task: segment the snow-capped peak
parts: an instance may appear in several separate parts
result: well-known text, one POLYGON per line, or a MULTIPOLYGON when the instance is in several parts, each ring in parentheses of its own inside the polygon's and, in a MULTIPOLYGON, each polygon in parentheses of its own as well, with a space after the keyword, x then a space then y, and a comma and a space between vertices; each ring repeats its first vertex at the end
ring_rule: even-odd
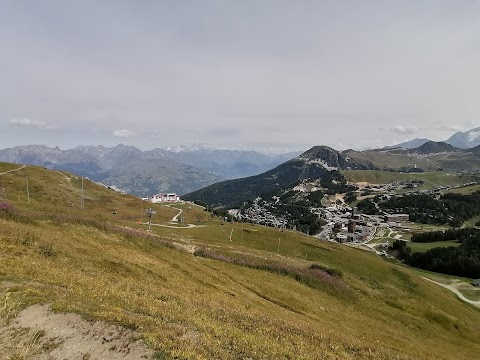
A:
POLYGON ((473 141, 477 140, 480 136, 480 131, 473 131, 473 130, 468 133, 468 141, 473 141))
POLYGON ((232 147, 217 145, 207 144, 193 143, 195 144, 185 145, 179 145, 162 148, 164 150, 176 153, 185 152, 201 151, 201 150, 205 151, 206 150, 236 150, 232 147))

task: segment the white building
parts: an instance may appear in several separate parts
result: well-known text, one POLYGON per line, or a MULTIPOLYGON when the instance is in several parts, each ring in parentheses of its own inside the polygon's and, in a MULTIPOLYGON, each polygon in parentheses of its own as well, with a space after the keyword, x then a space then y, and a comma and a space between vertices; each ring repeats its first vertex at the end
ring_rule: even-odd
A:
POLYGON ((153 203, 166 202, 176 202, 180 200, 180 197, 175 193, 161 193, 154 195, 149 198, 149 201, 153 203))

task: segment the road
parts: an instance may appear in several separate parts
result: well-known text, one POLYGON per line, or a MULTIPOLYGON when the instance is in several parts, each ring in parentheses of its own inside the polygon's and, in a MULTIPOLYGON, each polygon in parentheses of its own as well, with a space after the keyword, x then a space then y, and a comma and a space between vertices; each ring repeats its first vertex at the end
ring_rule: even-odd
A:
POLYGON ((3 172, 0 173, 0 175, 6 174, 12 172, 20 170, 26 167, 26 165, 23 165, 19 168, 10 170, 3 172))
POLYGON ((467 298, 456 288, 454 286, 440 283, 422 276, 422 278, 426 280, 436 284, 449 290, 455 293, 460 299, 477 307, 480 308, 480 301, 474 301, 467 298))

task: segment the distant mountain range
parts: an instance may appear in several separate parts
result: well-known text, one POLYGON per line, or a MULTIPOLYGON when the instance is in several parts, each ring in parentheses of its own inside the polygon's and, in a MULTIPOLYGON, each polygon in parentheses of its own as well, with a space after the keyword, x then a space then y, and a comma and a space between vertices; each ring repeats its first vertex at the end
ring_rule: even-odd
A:
POLYGON ((200 199, 211 200, 211 191, 225 193, 224 186, 233 194, 226 201, 230 203, 240 202, 267 191, 273 190, 277 186, 287 186, 291 183, 305 179, 311 176, 321 176, 325 171, 351 169, 377 169, 393 171, 465 170, 480 170, 480 127, 465 132, 458 132, 444 142, 434 142, 427 139, 417 139, 394 146, 379 149, 362 151, 348 150, 340 152, 326 146, 317 146, 302 154, 295 152, 272 156, 253 151, 219 149, 208 145, 180 146, 144 151, 132 146, 118 145, 111 148, 101 146, 82 146, 66 150, 39 145, 18 146, 0 151, 0 161, 42 166, 51 169, 68 171, 140 196, 146 196, 161 192, 175 192, 181 195, 203 189, 195 195, 201 194, 200 199), (229 179, 238 179, 231 182, 216 183, 229 179), (211 183, 216 185, 206 189, 211 183))
POLYGON ((411 149, 416 148, 426 143, 427 142, 432 141, 430 140, 425 138, 421 139, 420 138, 416 138, 414 139, 409 141, 394 145, 390 146, 386 146, 382 149, 389 149, 402 148, 411 149))
POLYGON ((186 146, 167 149, 156 149, 148 151, 144 151, 132 146, 119 145, 111 148, 101 146, 80 146, 73 149, 63 150, 57 147, 52 148, 42 145, 28 145, 0 150, 0 161, 42 166, 51 169, 68 171, 108 185, 113 185, 130 193, 142 196, 151 195, 158 192, 175 192, 182 194, 199 189, 216 182, 227 179, 249 176, 264 172, 296 156, 299 152, 271 156, 252 151, 226 150, 220 150, 203 146, 187 147, 186 146))
MULTIPOLYGON (((463 132, 457 132, 444 142, 453 146, 460 149, 466 149, 473 148, 480 145, 480 127, 463 132)), ((402 148, 411 149, 416 148, 431 140, 424 138, 422 139, 416 138, 412 140, 391 146, 387 146, 382 149, 387 149, 402 148)))
POLYGON ((458 148, 465 149, 476 147, 480 145, 480 127, 473 129, 466 132, 458 132, 453 135, 447 140, 445 142, 454 146, 458 148))

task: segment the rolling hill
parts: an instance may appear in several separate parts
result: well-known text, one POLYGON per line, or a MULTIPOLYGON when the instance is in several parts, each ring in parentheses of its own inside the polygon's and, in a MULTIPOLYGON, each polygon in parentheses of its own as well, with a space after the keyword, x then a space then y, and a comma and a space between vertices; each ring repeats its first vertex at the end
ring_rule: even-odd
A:
MULTIPOLYGON (((195 358, 200 359, 218 358, 227 359, 250 358, 304 359, 309 358, 342 359, 474 359, 480 352, 480 312, 457 299, 453 293, 421 278, 417 271, 386 261, 368 252, 322 241, 295 232, 263 227, 222 222, 199 207, 189 204, 183 205, 186 226, 174 226, 169 222, 182 205, 151 204, 157 211, 151 233, 145 232, 145 226, 137 223, 141 210, 138 198, 118 194, 86 180, 85 184, 86 210, 81 210, 76 205, 81 194, 80 180, 71 174, 34 167, 0 163, 0 185, 6 189, 0 204, 0 353, 9 358, 47 356, 65 351, 61 336, 40 328, 16 327, 15 322, 40 303, 52 308, 56 314, 80 314, 83 318, 117 325, 122 333, 133 332, 134 340, 141 339, 152 351, 155 359, 195 358), (25 174, 29 177, 31 196, 27 203, 25 174), (75 208, 68 205, 74 198, 75 208)), ((128 357, 129 340, 117 348, 108 333, 93 333, 102 340, 106 354, 128 357)), ((90 350, 78 343, 76 356, 86 358, 91 356, 90 350)), ((73 330, 85 337, 91 336, 78 330, 73 330)))
POLYGON ((237 207, 241 207, 244 202, 253 200, 260 195, 282 188, 287 188, 292 187, 294 183, 306 179, 318 179, 332 171, 351 169, 365 169, 372 168, 370 164, 363 165, 356 162, 348 157, 333 149, 325 146, 315 146, 297 157, 282 164, 271 170, 259 175, 245 178, 226 181, 211 185, 203 189, 184 195, 182 198, 186 200, 197 201, 214 206, 223 206, 227 208, 237 207))
POLYGON ((349 156, 355 161, 362 164, 373 164, 376 168, 384 170, 401 171, 405 169, 419 168, 425 171, 435 171, 440 169, 456 171, 476 171, 480 170, 480 157, 475 149, 460 149, 444 142, 437 142, 429 141, 418 147, 411 149, 398 148, 390 149, 380 149, 360 151, 350 150, 343 151, 343 156, 349 156))
POLYGON ((260 195, 280 189, 287 189, 294 186, 300 180, 320 178, 329 171, 344 170, 380 170, 396 172, 449 171, 480 171, 480 156, 479 147, 468 149, 460 149, 443 142, 428 141, 420 146, 412 149, 401 148, 369 150, 363 151, 348 150, 340 152, 325 146, 316 146, 295 158, 280 165, 273 169, 262 174, 246 178, 224 181, 184 195, 185 199, 198 201, 214 206, 223 206, 228 208, 241 207, 244 202, 253 200, 260 195))

